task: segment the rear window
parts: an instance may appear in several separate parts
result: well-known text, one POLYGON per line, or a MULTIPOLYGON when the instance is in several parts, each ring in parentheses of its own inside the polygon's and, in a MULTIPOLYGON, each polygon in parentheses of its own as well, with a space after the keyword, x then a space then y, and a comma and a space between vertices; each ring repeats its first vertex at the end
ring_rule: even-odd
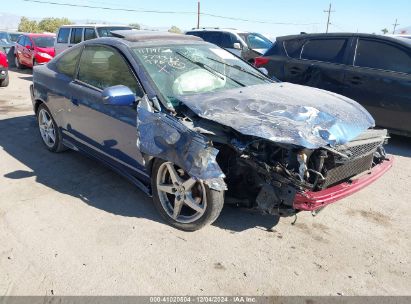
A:
POLYGON ((111 32, 111 31, 124 30, 130 30, 133 28, 129 27, 100 27, 102 28, 97 28, 98 36, 101 37, 111 37, 113 36, 111 32))
POLYGON ((303 48, 301 55, 301 59, 320 61, 335 63, 343 63, 344 56, 345 50, 349 39, 319 39, 317 40, 311 40, 306 43, 303 48))
POLYGON ((264 55, 264 56, 268 56, 279 55, 281 54, 279 44, 278 42, 275 42, 272 46, 264 55))
POLYGON ((57 39, 57 43, 68 43, 69 36, 70 32, 70 28, 61 28, 59 31, 57 39))

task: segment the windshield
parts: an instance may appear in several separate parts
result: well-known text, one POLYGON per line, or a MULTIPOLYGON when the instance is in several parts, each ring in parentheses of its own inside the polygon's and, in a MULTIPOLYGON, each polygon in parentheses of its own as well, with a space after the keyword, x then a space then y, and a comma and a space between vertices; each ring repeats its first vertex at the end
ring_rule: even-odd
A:
POLYGON ((262 35, 257 33, 246 33, 242 34, 239 34, 241 38, 245 41, 250 49, 269 49, 274 44, 271 41, 262 35))
POLYGON ((169 106, 178 106, 180 103, 179 96, 219 91, 240 87, 262 84, 273 82, 261 73, 230 53, 211 44, 191 45, 183 45, 161 46, 133 48, 133 52, 144 67, 154 82, 158 89, 167 100, 169 106))
POLYGON ((51 37, 37 37, 33 38, 34 44, 38 47, 43 48, 47 48, 54 47, 55 37, 49 36, 51 37))
POLYGON ((124 30, 130 30, 133 28, 129 27, 100 27, 102 28, 97 28, 98 36, 101 37, 112 37, 111 31, 124 30))
POLYGON ((7 42, 5 43, 9 43, 11 42, 10 35, 6 32, 0 32, 0 41, 7 42))

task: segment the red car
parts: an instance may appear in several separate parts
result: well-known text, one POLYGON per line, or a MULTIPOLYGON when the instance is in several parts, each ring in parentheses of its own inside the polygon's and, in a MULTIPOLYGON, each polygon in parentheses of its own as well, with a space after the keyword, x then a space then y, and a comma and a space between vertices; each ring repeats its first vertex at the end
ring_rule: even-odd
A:
POLYGON ((38 64, 43 64, 49 62, 55 55, 54 43, 55 41, 55 34, 26 34, 21 36, 20 36, 16 43, 15 50, 15 64, 17 68, 21 68, 23 66, 32 67, 38 64))
POLYGON ((7 56, 3 48, 1 46, 0 48, 0 87, 4 87, 8 86, 9 82, 8 69, 8 63, 7 56))

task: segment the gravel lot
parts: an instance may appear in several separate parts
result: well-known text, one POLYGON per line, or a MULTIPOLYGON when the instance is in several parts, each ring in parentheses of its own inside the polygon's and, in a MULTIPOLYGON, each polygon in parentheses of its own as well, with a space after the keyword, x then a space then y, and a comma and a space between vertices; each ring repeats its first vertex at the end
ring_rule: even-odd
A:
POLYGON ((353 196, 327 208, 315 218, 308 213, 300 214, 294 226, 292 217, 278 221, 274 218, 245 210, 226 207, 216 223, 198 232, 188 233, 176 230, 164 224, 155 210, 150 199, 124 179, 98 163, 74 152, 51 154, 42 146, 31 107, 29 88, 32 79, 30 70, 10 71, 10 86, 0 90, 0 295, 238 295, 409 295, 411 288, 410 243, 411 163, 411 139, 394 136, 388 148, 389 152, 396 155, 395 167, 374 184, 353 196))

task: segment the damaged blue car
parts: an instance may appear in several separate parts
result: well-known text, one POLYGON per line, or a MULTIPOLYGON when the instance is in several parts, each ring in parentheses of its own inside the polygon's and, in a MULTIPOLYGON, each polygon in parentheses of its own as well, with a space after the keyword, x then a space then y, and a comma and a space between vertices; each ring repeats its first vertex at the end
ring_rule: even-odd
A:
POLYGON ((115 31, 113 37, 90 40, 75 46, 61 54, 45 65, 34 68, 31 95, 41 137, 47 149, 53 152, 60 152, 70 148, 96 158, 127 178, 152 197, 156 207, 165 220, 174 227, 189 231, 197 230, 216 220, 225 204, 233 204, 251 208, 258 208, 265 213, 277 216, 290 216, 302 211, 318 212, 326 206, 363 188, 380 177, 392 166, 393 158, 385 154, 383 146, 387 139, 387 130, 374 130, 374 120, 366 110, 354 101, 327 91, 271 80, 258 70, 226 51, 197 37, 167 33, 136 31, 115 31))

